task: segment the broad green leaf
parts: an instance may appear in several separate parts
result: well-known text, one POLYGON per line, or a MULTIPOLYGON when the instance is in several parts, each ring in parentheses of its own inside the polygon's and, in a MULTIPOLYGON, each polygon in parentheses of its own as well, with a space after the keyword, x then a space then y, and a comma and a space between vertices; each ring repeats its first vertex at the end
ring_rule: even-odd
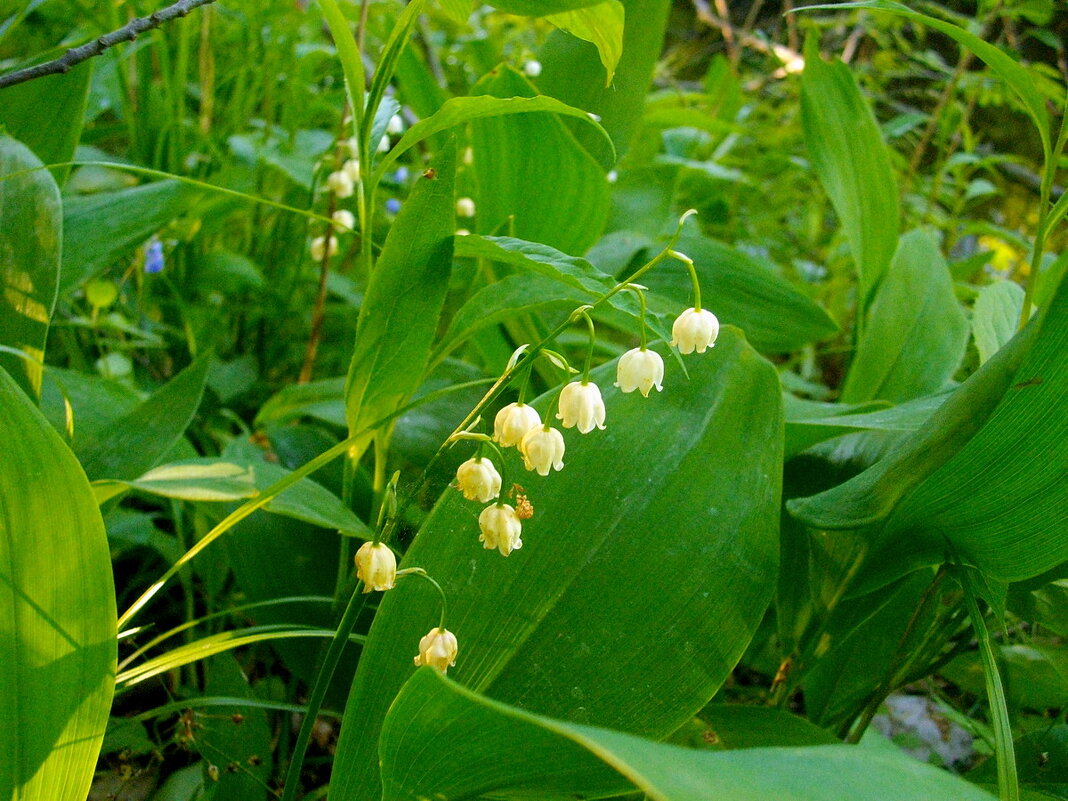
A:
POLYGON ((1039 132, 1047 158, 1052 151, 1049 118, 1045 99, 1036 87, 1030 73, 1011 57, 996 46, 949 22, 917 12, 900 3, 889 0, 866 0, 866 2, 852 2, 833 5, 816 5, 797 10, 821 9, 836 10, 859 8, 889 12, 920 22, 950 37, 972 52, 994 70, 1019 97, 1039 132))
MULTIPOLYGON (((539 52, 538 58, 544 69, 536 84, 542 93, 599 115, 618 152, 622 154, 626 151, 636 125, 641 116, 656 62, 661 53, 666 25, 671 4, 668 0, 622 0, 625 11, 622 50, 613 86, 606 87, 594 80, 576 80, 575 76, 595 75, 600 68, 599 53, 593 45, 559 32, 552 33, 539 52)), ((593 129, 575 125, 574 130, 576 138, 595 155, 599 146, 593 129)))
POLYGON ((20 801, 83 801, 87 796, 107 723, 113 693, 117 649, 115 595, 107 540, 101 516, 81 467, 55 431, 6 372, 0 368, 0 414, 5 432, 0 444, 0 610, 0 726, 0 797, 20 801))
POLYGON ((844 404, 879 399, 897 403, 943 390, 960 364, 967 346, 968 324, 955 296, 948 267, 931 232, 916 230, 902 236, 896 254, 871 303, 858 347, 841 394, 844 404))
MULTIPOLYGON (((94 62, 90 61, 75 67, 65 74, 47 76, 3 89, 3 102, 0 106, 0 125, 6 126, 8 133, 28 146, 44 165, 71 162, 81 134, 94 62)), ((71 167, 54 167, 52 173, 57 183, 63 185, 71 167)))
MULTIPOLYGON (((790 352, 808 343, 828 338, 838 331, 837 325, 822 308, 766 265, 730 246, 707 238, 689 230, 679 240, 675 248, 693 259, 702 287, 702 302, 721 322, 741 327, 748 340, 759 350, 770 352, 790 352)), ((681 262, 672 260, 661 265, 642 279, 650 288, 674 301, 674 306, 666 307, 653 303, 653 309, 674 315, 693 304, 692 285, 688 270, 681 262)))
MULTIPOLYGON (((840 743, 834 735, 806 719, 780 710, 767 707, 720 703, 706 706, 695 721, 694 733, 699 733, 699 737, 693 739, 692 747, 720 749, 728 750, 742 748, 823 745, 840 743)), ((678 731, 670 740, 676 744, 681 744, 678 731)))
POLYGON ((235 697, 241 701, 233 706, 219 706, 212 709, 210 741, 212 747, 226 756, 228 760, 243 766, 238 770, 220 769, 218 780, 213 784, 212 801, 263 801, 267 796, 266 787, 271 775, 273 750, 272 745, 273 733, 264 710, 250 706, 247 702, 257 700, 249 681, 236 660, 227 655, 211 659, 206 667, 206 680, 203 692, 212 696, 235 697))
POLYGON ((203 355, 133 410, 113 420, 84 440, 78 440, 77 452, 84 469, 91 479, 133 480, 155 465, 170 452, 191 422, 199 406, 212 356, 210 352, 203 355))
POLYGON ((471 0, 439 0, 438 4, 443 12, 444 12, 454 21, 460 24, 465 24, 470 16, 472 8, 472 4, 471 0))
POLYGON ((564 12, 597 4, 601 0, 493 0, 490 4, 495 8, 508 13, 527 16, 541 16, 564 12))
POLYGON ((980 290, 973 312, 972 330, 980 362, 984 363, 1014 336, 1016 332, 1025 294, 1023 289, 1017 284, 1011 281, 1003 281, 987 286, 980 290))
MULTIPOLYGON (((420 385, 443 308, 451 270, 455 222, 454 196, 455 148, 451 146, 439 155, 434 172, 421 178, 391 228, 370 281, 358 320, 355 348, 345 387, 346 418, 350 432, 355 432, 399 409, 420 385)), ((375 434, 371 433, 351 448, 355 462, 375 434)))
POLYGON ((956 777, 889 749, 839 745, 781 748, 748 748, 724 751, 695 750, 657 743, 625 733, 551 719, 480 696, 429 669, 421 670, 405 685, 386 721, 380 746, 385 797, 395 801, 416 801, 427 798, 452 801, 486 795, 501 798, 537 798, 544 801, 617 795, 637 789, 652 801, 839 801, 846 799, 861 801, 989 801, 994 797, 956 777))
MULTIPOLYGON (((102 492, 108 497, 129 488, 160 496, 182 500, 205 502, 238 501, 255 496, 290 473, 285 468, 266 462, 253 462, 248 460, 200 458, 159 466, 134 479, 119 483, 106 481, 96 487, 98 495, 102 492)), ((332 493, 307 477, 268 502, 264 510, 366 539, 371 536, 365 524, 332 493)))
POLYGON ((127 189, 93 195, 67 198, 63 212, 63 256, 59 295, 65 296, 144 242, 187 208, 197 194, 197 190, 176 181, 160 181, 127 189))
POLYGON ((790 395, 785 395, 786 431, 785 455, 787 459, 818 443, 833 437, 858 431, 879 431, 899 433, 913 432, 920 428, 943 403, 948 398, 948 392, 916 399, 887 408, 881 402, 855 405, 835 403, 836 404, 800 400, 790 395))
POLYGON ((898 203, 898 190, 891 168, 888 151, 869 104, 862 95, 849 68, 839 61, 828 63, 820 57, 817 39, 811 35, 805 44, 805 66, 801 82, 802 120, 806 145, 815 170, 837 213, 858 271, 862 310, 866 307, 889 265, 898 243, 900 211, 898 203))
POLYGON ((62 233, 61 201, 58 188, 50 173, 42 170, 24 172, 41 166, 40 160, 23 144, 7 136, 0 136, 0 293, 0 344, 23 353, 25 358, 0 350, 0 364, 34 399, 40 396, 45 346, 50 320, 56 301, 62 233), (4 181, 5 176, 18 172, 22 174, 4 181))
MULTIPOLYGON (((1012 644, 1001 646, 997 649, 1007 697, 1013 709, 1022 707, 1039 710, 1068 706, 1068 652, 1063 645, 1012 644)), ((939 671, 942 675, 968 691, 981 695, 984 687, 983 668, 978 653, 965 653, 939 671)))
POLYGON ((547 16, 547 21, 576 37, 594 44, 606 73, 605 87, 610 86, 622 53, 625 16, 625 9, 620 0, 604 0, 595 5, 547 16))
POLYGON ((598 161, 607 168, 616 160, 611 141, 601 126, 580 109, 574 108, 549 97, 513 97, 503 98, 481 95, 470 97, 457 97, 447 100, 436 113, 412 126, 393 147, 376 165, 374 177, 378 182, 402 154, 426 138, 461 124, 480 119, 517 114, 542 113, 546 112, 579 119, 598 130, 600 146, 595 152, 598 161))
MULTIPOLYGON (((493 117, 474 121, 470 128, 474 162, 472 167, 477 187, 477 231, 482 234, 501 233, 545 244, 567 253, 578 254, 585 252, 599 237, 608 213, 609 187, 604 170, 575 138, 562 120, 553 114, 542 113, 493 117)), ((537 91, 525 77, 508 65, 500 65, 472 87, 472 94, 487 97, 537 100, 537 91)))
POLYGON ((1068 391, 1068 282, 1063 282, 1051 302, 1030 324, 975 372, 918 431, 871 468, 834 489, 789 503, 790 511, 815 528, 856 528, 881 522, 872 554, 869 581, 886 581, 920 565, 942 561, 948 540, 964 560, 998 580, 1015 581, 1036 576, 1068 559, 1068 482, 1064 482, 1064 466, 1068 458, 1068 415, 1063 414, 1068 391))
MULTIPOLYGON (((594 371, 608 407, 607 430, 584 436, 566 432, 565 469, 545 480, 523 470, 513 452, 507 453, 506 482, 521 481, 536 512, 524 525, 524 546, 507 559, 478 545, 478 506, 448 488, 406 554, 403 566, 423 566, 444 588, 450 602, 447 624, 460 640, 460 657, 452 673, 461 683, 499 699, 558 716, 663 738, 684 723, 710 699, 740 657, 769 603, 777 563, 781 449, 780 393, 774 370, 746 345, 738 330, 726 327, 714 351, 688 360, 689 382, 674 361, 667 366, 663 392, 647 399, 610 388, 615 364, 594 371)), ((365 645, 349 701, 332 780, 333 791, 344 798, 378 799, 376 741, 383 716, 411 668, 417 642, 437 620, 438 603, 432 588, 411 581, 385 595, 365 645)))
POLYGON ((81 442, 92 440, 100 430, 113 420, 131 411, 139 405, 141 399, 137 392, 124 384, 95 374, 89 374, 50 366, 44 374, 40 406, 43 413, 58 431, 64 433, 68 442, 77 454, 81 442))

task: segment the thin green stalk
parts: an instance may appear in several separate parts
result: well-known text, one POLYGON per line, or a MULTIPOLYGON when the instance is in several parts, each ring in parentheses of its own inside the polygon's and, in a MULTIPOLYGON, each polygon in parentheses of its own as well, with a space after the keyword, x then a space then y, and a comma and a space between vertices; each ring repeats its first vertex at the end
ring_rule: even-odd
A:
POLYGON ((979 646, 988 698, 992 714, 995 739, 999 795, 1002 801, 1020 801, 1020 795, 1013 738, 1006 697, 997 664, 993 643, 978 604, 971 579, 964 571, 960 570, 959 575, 969 613, 979 646))
POLYGON ((318 0, 335 44, 342 67, 349 96, 349 101, 353 110, 357 131, 362 126, 365 112, 365 88, 366 82, 362 58, 348 21, 334 0, 318 0))
POLYGON ((592 318, 586 310, 581 313, 587 324, 589 335, 589 343, 584 364, 582 375, 582 384, 589 384, 593 355, 596 343, 596 333, 594 324, 592 318))
POLYGON ((294 747, 287 773, 281 801, 292 801, 295 797, 306 752, 318 714, 350 635, 364 606, 367 595, 362 592, 363 586, 362 582, 357 582, 337 629, 336 633, 329 646, 317 675, 294 747))

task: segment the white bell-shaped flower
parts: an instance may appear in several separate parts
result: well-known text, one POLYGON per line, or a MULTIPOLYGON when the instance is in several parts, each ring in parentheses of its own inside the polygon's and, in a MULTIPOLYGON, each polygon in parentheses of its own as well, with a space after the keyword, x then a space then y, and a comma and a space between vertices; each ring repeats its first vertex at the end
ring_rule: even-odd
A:
POLYGON ((501 554, 507 557, 512 551, 522 547, 521 532, 521 522, 517 512, 510 504, 498 503, 485 508, 479 515, 479 524, 481 532, 479 540, 483 543, 486 549, 498 549, 501 554))
POLYGON ((332 218, 339 229, 351 232, 355 227, 356 222, 354 214, 350 211, 346 209, 338 209, 332 214, 332 218))
POLYGON ((523 456, 526 469, 536 471, 543 476, 548 476, 551 469, 561 470, 564 465, 562 460, 565 450, 565 444, 560 431, 547 425, 532 428, 523 437, 519 445, 520 452, 523 456))
POLYGON ((621 356, 617 366, 617 380, 615 384, 623 393, 628 393, 638 389, 644 397, 648 397, 650 390, 655 386, 658 391, 662 391, 662 383, 664 372, 664 364, 660 355, 654 351, 642 348, 634 348, 621 356))
POLYGON ((595 384, 583 381, 570 383, 561 390, 559 401, 559 410, 556 417, 561 420, 564 428, 577 427, 580 433, 587 434, 595 428, 604 429, 606 411, 599 387, 595 384))
POLYGON ((493 439, 504 448, 519 444, 526 433, 541 424, 540 416, 534 408, 526 404, 520 403, 511 403, 501 409, 495 417, 493 439))
POLYGON ((330 173, 327 178, 326 183, 330 191, 334 193, 339 199, 343 199, 353 196, 355 187, 353 179, 346 171, 342 170, 330 173))
POLYGON ((719 321, 709 310, 689 308, 680 314, 673 324, 671 345, 677 347, 682 354, 689 354, 693 352, 704 353, 707 348, 713 347, 719 332, 719 321))
POLYGON ((404 132, 404 122, 402 118, 399 114, 393 114, 390 118, 387 124, 386 131, 388 134, 396 136, 404 132))
POLYGON ((360 180, 360 164, 359 160, 355 158, 347 159, 342 166, 342 171, 351 179, 354 184, 360 180))
POLYGON ((502 478, 490 460, 482 457, 474 457, 461 464, 456 473, 457 486, 467 500, 474 500, 485 503, 497 497, 500 493, 502 478))
POLYGON ((428 634, 421 638, 418 647, 418 653, 414 659, 414 664, 418 666, 429 665, 445 673, 449 667, 454 665, 458 651, 458 644, 455 635, 443 628, 439 627, 431 630, 428 634))
POLYGON ((476 205, 473 199, 469 197, 462 197, 456 200, 456 212, 458 217, 470 218, 474 217, 476 213, 476 205))
POLYGON ((391 549, 383 543, 374 543, 367 541, 359 548, 355 556, 355 560, 357 576, 364 584, 363 592, 368 593, 372 591, 384 591, 393 588, 395 583, 397 567, 396 558, 391 549))
POLYGON ((320 262, 327 256, 331 257, 335 256, 338 252, 339 247, 337 237, 333 236, 329 237, 329 246, 327 242, 328 237, 321 236, 313 239, 310 245, 310 252, 312 259, 316 262, 320 262))
POLYGON ((529 77, 536 78, 540 76, 542 72, 542 65, 539 61, 531 59, 525 62, 522 67, 524 74, 529 77))

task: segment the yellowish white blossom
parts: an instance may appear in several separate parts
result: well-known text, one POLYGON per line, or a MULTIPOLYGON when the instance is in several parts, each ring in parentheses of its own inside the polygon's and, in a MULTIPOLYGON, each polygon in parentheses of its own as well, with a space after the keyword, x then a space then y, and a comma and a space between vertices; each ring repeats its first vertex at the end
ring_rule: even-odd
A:
POLYGON ((568 383, 561 392, 559 400, 559 410, 556 417, 561 420, 564 428, 577 427, 580 433, 587 434, 595 428, 604 429, 606 411, 599 387, 595 384, 585 381, 579 382, 568 383))
POLYGON ((501 409, 495 417, 493 439, 502 446, 507 447, 519 444, 527 432, 541 424, 540 416, 534 408, 524 403, 511 403, 501 409))
POLYGON ((486 549, 497 548, 502 555, 507 557, 512 551, 522 547, 521 532, 521 522, 517 512, 510 504, 498 503, 487 507, 480 513, 479 524, 481 532, 480 539, 486 549))
POLYGON ((713 347, 719 332, 719 322, 713 313, 704 309, 697 310, 690 308, 682 312, 673 324, 671 345, 678 347, 681 354, 689 354, 693 352, 704 353, 707 348, 713 347))
POLYGON ((416 666, 430 665, 445 673, 449 667, 454 665, 458 651, 458 643, 455 635, 446 629, 438 627, 432 630, 420 640, 417 654, 413 661, 416 666))
POLYGON ((383 591, 393 588, 395 583, 397 568, 396 558, 391 549, 383 543, 374 543, 367 541, 359 548, 355 556, 355 560, 357 576, 364 584, 364 594, 373 591, 383 591))
POLYGON ((502 478, 490 460, 483 457, 474 457, 466 461, 459 466, 456 476, 457 486, 467 500, 475 500, 484 503, 498 497, 501 488, 502 478))
POLYGON ((326 182, 328 187, 338 198, 343 199, 350 197, 354 194, 354 182, 351 176, 345 170, 331 172, 327 178, 326 182))
POLYGON ((565 450, 564 440, 560 431, 547 425, 531 428, 523 437, 519 445, 519 450, 523 456, 526 469, 536 471, 543 476, 548 476, 551 469, 561 470, 564 465, 562 460, 565 450))
POLYGON ((617 380, 615 384, 623 393, 628 393, 638 389, 644 397, 648 397, 650 390, 655 386, 657 391, 661 391, 664 372, 664 363, 659 354, 654 351, 643 348, 634 348, 621 356, 617 366, 617 380))

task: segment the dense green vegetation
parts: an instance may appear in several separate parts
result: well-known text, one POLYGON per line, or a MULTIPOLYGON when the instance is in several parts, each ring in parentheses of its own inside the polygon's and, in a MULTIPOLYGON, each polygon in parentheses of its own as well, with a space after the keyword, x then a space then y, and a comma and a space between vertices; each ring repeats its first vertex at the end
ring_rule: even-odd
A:
POLYGON ((1066 231, 1068 11, 1055 0, 899 3, 881 0, 799 9, 793 3, 645 0, 299 0, 295 3, 38 0, 0 5, 0 799, 70 799, 563 799, 643 796, 657 801, 1068 798, 1068 302, 1066 231))

